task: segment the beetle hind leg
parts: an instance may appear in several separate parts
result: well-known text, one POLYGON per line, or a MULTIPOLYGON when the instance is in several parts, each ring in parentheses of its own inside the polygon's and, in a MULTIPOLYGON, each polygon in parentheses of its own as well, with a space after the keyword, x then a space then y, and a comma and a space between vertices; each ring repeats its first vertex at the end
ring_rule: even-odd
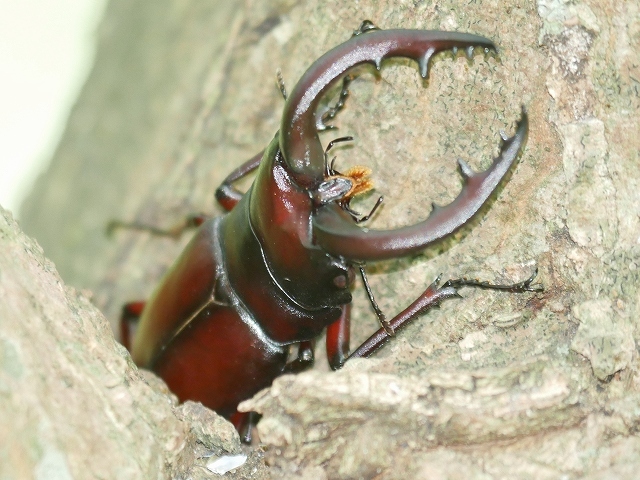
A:
POLYGON ((186 217, 181 221, 170 227, 165 229, 139 222, 126 222, 118 220, 111 220, 106 227, 106 232, 107 236, 112 236, 115 231, 121 229, 145 231, 157 236, 165 236, 177 239, 187 230, 198 227, 210 217, 204 214, 193 214, 186 217))
POLYGON ((261 415, 256 412, 242 412, 236 411, 229 419, 236 429, 240 437, 241 442, 248 445, 252 443, 253 435, 253 428, 261 418, 261 415))

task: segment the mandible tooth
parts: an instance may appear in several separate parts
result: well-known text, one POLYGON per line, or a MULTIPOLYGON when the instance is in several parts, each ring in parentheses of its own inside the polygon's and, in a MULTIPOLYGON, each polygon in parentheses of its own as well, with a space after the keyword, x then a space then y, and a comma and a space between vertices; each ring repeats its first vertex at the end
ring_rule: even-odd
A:
POLYGON ((471 168, 467 162, 460 158, 457 159, 460 170, 462 176, 465 180, 474 176, 476 174, 475 173, 472 168, 471 168))
POLYGON ((452 47, 452 51, 454 56, 457 55, 458 51, 458 47, 457 46, 453 46, 455 47, 452 47))
POLYGON ((419 66, 420 74, 422 78, 427 79, 429 75, 429 65, 431 58, 435 52, 435 48, 431 46, 418 61, 419 66))
POLYGON ((500 130, 500 136, 503 141, 507 141, 509 138, 505 131, 504 130, 500 130))
POLYGON ((443 207, 439 205, 434 202, 431 203, 432 209, 430 213, 430 216, 435 214, 440 210, 443 208, 443 207))
POLYGON ((378 71, 382 70, 381 69, 382 57, 376 57, 374 60, 375 66, 378 71))
POLYGON ((469 46, 465 49, 465 53, 466 57, 470 60, 472 60, 473 55, 474 51, 474 46, 472 45, 470 46, 469 46))

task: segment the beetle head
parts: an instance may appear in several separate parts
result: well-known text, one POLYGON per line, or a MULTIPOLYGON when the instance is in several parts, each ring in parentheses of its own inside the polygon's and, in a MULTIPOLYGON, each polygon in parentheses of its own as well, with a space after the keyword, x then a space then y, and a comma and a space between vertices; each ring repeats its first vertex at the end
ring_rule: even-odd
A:
POLYGON ((350 287, 353 282, 354 274, 349 262, 342 255, 332 255, 316 245, 313 236, 313 216, 318 207, 335 201, 351 188, 350 181, 342 179, 330 179, 310 189, 304 188, 297 184, 279 149, 277 135, 265 152, 257 175, 250 192, 250 223, 254 234, 260 243, 264 259, 272 278, 293 303, 307 310, 315 310, 345 304, 351 301, 350 287))
POLYGON ((428 219, 415 225, 393 230, 373 230, 360 228, 345 207, 345 202, 354 186, 352 179, 343 177, 333 178, 318 136, 318 108, 320 100, 330 87, 353 67, 365 63, 373 64, 379 69, 384 58, 403 57, 417 60, 421 77, 427 78, 430 61, 434 54, 443 50, 464 51, 470 58, 476 46, 487 52, 496 50, 491 40, 474 35, 452 32, 412 30, 364 30, 360 33, 322 56, 304 74, 286 101, 280 131, 267 149, 252 190, 251 207, 251 223, 273 278, 292 301, 311 310, 346 303, 352 299, 349 290, 353 277, 353 262, 390 258, 417 252, 450 234, 466 223, 480 208, 506 175, 526 140, 528 123, 524 109, 514 137, 505 140, 500 155, 487 171, 476 173, 463 161, 459 162, 464 184, 461 194, 447 207, 434 206, 428 219))

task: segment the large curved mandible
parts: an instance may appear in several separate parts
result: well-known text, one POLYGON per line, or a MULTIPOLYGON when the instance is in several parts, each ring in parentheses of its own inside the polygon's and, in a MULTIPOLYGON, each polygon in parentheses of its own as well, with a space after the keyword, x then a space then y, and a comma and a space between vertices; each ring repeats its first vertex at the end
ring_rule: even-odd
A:
POLYGON ((286 162, 297 183, 304 188, 313 188, 324 180, 324 150, 319 140, 315 114, 319 103, 323 96, 336 80, 340 79, 348 70, 358 65, 367 63, 375 65, 379 70, 384 59, 395 57, 403 57, 412 59, 418 62, 421 76, 427 79, 430 61, 434 54, 446 50, 463 49, 470 59, 476 46, 483 48, 485 53, 496 50, 495 46, 489 39, 476 35, 453 32, 395 29, 397 30, 376 30, 355 36, 346 42, 336 47, 321 57, 306 71, 289 96, 285 105, 280 130, 280 147, 286 162))
POLYGON ((526 140, 528 132, 528 120, 526 112, 523 107, 521 118, 518 123, 515 135, 510 138, 504 138, 500 154, 488 169, 482 172, 474 172, 468 164, 459 159, 459 165, 463 180, 463 187, 461 192, 452 203, 442 207, 435 205, 427 219, 415 225, 389 230, 378 230, 362 228, 356 225, 351 216, 338 205, 334 203, 321 207, 313 218, 313 232, 316 243, 326 252, 353 260, 373 260, 386 259, 419 252, 429 245, 444 238, 465 224, 482 206, 505 177, 514 163, 526 140))

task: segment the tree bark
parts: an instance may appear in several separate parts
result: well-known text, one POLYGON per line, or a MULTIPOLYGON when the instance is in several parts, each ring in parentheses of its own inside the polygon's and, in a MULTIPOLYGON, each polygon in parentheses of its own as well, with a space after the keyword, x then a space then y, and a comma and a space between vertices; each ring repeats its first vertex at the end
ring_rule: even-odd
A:
POLYGON ((241 446, 239 438, 233 426, 210 410, 192 402, 176 406, 176 399, 155 376, 137 369, 125 349, 116 342, 105 318, 90 301, 86 294, 64 286, 51 261, 45 258, 38 244, 24 235, 9 213, 0 208, 0 441, 0 477, 10 479, 45 479, 98 478, 121 479, 210 478, 215 476, 206 469, 213 457, 246 454, 248 461, 229 478, 268 478, 260 453, 241 446))
MULTIPOLYGON (((24 229, 40 241, 69 284, 94 291, 93 300, 113 323, 122 302, 145 298, 184 244, 135 232, 118 232, 114 239, 104 238, 104 227, 113 217, 169 227, 191 212, 222 213, 213 203, 214 188, 236 166, 266 146, 278 128, 282 102, 273 77, 277 66, 292 86, 314 59, 346 38, 367 17, 382 28, 421 28, 465 31, 490 37, 499 46, 499 59, 475 55, 473 62, 445 55, 436 58, 428 83, 421 82, 414 63, 387 61, 379 74, 364 68, 352 85, 348 105, 335 122, 341 130, 321 137, 354 135, 354 145, 336 149, 339 168, 362 163, 373 168, 376 191, 356 205, 364 211, 383 193, 386 205, 371 225, 379 229, 414 222, 427 216, 432 201, 442 205, 453 199, 461 186, 454 159, 461 156, 477 170, 486 168, 498 151, 500 129, 511 135, 522 104, 530 114, 529 140, 514 174, 492 204, 464 232, 440 248, 418 256, 369 266, 370 280, 381 308, 390 315, 410 303, 438 273, 507 282, 525 279, 537 264, 545 293, 517 295, 463 290, 464 299, 451 301, 408 327, 372 360, 355 362, 339 373, 328 373, 320 360, 316 371, 281 378, 244 406, 264 413, 259 429, 273 478, 516 478, 599 477, 634 478, 638 468, 638 319, 640 247, 640 189, 638 171, 640 99, 640 14, 636 1, 520 2, 430 2, 248 1, 227 6, 219 2, 112 2, 100 32, 101 41, 96 66, 75 109, 49 173, 42 178, 21 212, 24 229)), ((365 338, 378 326, 361 288, 354 292, 353 345, 365 338)))

